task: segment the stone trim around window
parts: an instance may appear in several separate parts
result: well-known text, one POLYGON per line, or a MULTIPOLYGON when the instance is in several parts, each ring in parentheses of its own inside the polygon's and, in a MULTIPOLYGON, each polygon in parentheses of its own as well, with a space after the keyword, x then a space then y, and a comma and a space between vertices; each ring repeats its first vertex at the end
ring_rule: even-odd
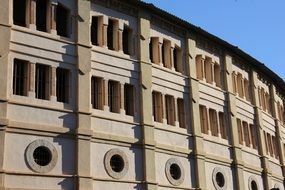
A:
POLYGON ((38 139, 29 144, 27 148, 26 149, 25 156, 28 166, 34 171, 38 173, 47 173, 51 171, 55 166, 57 162, 58 158, 58 154, 56 149, 51 143, 47 141, 42 139, 38 139), (34 157, 34 151, 39 147, 44 147, 48 149, 50 154, 51 154, 50 157, 51 158, 48 164, 44 166, 42 166, 36 163, 34 157))
POLYGON ((257 180, 255 176, 250 176, 248 180, 248 186, 249 190, 254 190, 256 189, 252 189, 252 182, 255 182, 256 186, 257 184, 257 189, 259 190, 260 188, 257 180))
POLYGON ((184 170, 183 167, 181 163, 178 159, 174 158, 171 158, 166 162, 165 169, 166 176, 168 180, 172 185, 177 186, 181 185, 183 183, 185 176, 184 170), (173 174, 171 172, 171 166, 174 166, 178 167, 180 173, 178 179, 176 179, 172 176, 173 174))
POLYGON ((212 179, 214 186, 216 190, 227 190, 227 178, 225 173, 224 170, 218 167, 217 167, 215 168, 214 169, 212 175, 212 179), (219 184, 218 180, 217 182, 217 177, 219 176, 224 178, 221 180, 223 180, 222 184, 219 184))
POLYGON ((119 149, 115 148, 110 150, 105 154, 104 161, 104 163, 105 169, 108 175, 113 178, 115 179, 119 179, 124 177, 128 171, 129 169, 129 162, 127 157, 125 153, 119 149), (119 172, 114 171, 112 168, 111 163, 111 158, 114 156, 119 156, 123 161, 123 167, 121 171, 119 172))

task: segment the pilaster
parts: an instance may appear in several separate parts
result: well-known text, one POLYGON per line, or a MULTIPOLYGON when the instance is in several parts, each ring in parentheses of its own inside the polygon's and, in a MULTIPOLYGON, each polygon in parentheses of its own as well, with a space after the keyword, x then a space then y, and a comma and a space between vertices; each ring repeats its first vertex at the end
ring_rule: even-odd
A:
POLYGON ((279 153, 279 158, 282 169, 283 177, 285 177, 285 162, 283 145, 281 133, 281 129, 282 127, 280 121, 277 116, 278 112, 276 97, 277 96, 276 91, 276 87, 273 85, 271 85, 270 88, 270 93, 272 98, 271 99, 272 111, 272 115, 275 119, 275 128, 276 132, 277 146, 279 153))
POLYGON ((139 26, 139 39, 140 61, 141 83, 140 87, 141 107, 142 112, 141 117, 141 124, 143 135, 143 144, 144 176, 145 190, 157 190, 158 188, 156 180, 155 146, 154 135, 154 128, 152 120, 152 88, 151 90, 152 84, 152 66, 150 62, 149 53, 150 31, 150 17, 147 13, 142 10, 139 10, 139 16, 138 20, 139 26))
POLYGON ((255 106, 256 122, 258 142, 258 146, 260 157, 261 155, 261 160, 263 171, 263 177, 264 189, 267 190, 271 188, 271 181, 270 176, 271 178, 271 172, 269 169, 269 161, 266 152, 266 148, 265 141, 263 133, 263 127, 262 110, 260 106, 258 95, 258 80, 256 71, 252 71, 251 75, 253 91, 252 93, 253 95, 253 105, 255 106))
POLYGON ((190 90, 189 96, 190 110, 192 131, 194 140, 194 155, 196 163, 195 174, 196 172, 196 179, 198 179, 196 182, 196 188, 203 189, 201 190, 206 190, 207 187, 206 182, 205 159, 205 155, 204 151, 203 140, 201 129, 200 119, 199 104, 199 82, 196 78, 196 64, 195 60, 196 56, 196 43, 194 37, 195 36, 188 36, 187 39, 187 43, 186 62, 188 67, 189 85, 189 92, 190 90))
POLYGON ((231 76, 232 70, 232 58, 231 56, 226 54, 225 57, 225 62, 224 66, 225 74, 225 83, 227 104, 228 110, 227 108, 229 119, 229 127, 231 138, 232 136, 231 141, 233 157, 233 166, 235 170, 235 174, 236 182, 236 189, 243 190, 245 187, 244 177, 243 175, 244 171, 243 169, 242 152, 241 147, 239 143, 239 137, 237 123, 237 117, 236 98, 233 91, 232 84, 232 74, 231 76))
POLYGON ((90 34, 90 13, 91 5, 90 1, 78 0, 77 3, 78 10, 77 15, 77 47, 78 62, 77 85, 77 149, 77 165, 78 187, 79 190, 89 190, 93 189, 93 183, 91 175, 91 165, 90 161, 91 157, 91 138, 92 134, 91 129, 91 104, 90 100, 91 76, 91 57, 90 34))

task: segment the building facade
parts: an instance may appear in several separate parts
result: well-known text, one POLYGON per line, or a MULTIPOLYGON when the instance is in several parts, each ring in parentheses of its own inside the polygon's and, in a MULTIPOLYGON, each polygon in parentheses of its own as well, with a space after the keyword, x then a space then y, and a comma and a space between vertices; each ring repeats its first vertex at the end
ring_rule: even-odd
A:
POLYGON ((136 0, 0 0, 0 190, 53 190, 64 189, 96 190, 128 189, 147 190, 185 189, 218 190, 284 190, 285 164, 285 117, 284 110, 285 84, 283 80, 261 63, 237 48, 218 38, 152 5, 136 0))

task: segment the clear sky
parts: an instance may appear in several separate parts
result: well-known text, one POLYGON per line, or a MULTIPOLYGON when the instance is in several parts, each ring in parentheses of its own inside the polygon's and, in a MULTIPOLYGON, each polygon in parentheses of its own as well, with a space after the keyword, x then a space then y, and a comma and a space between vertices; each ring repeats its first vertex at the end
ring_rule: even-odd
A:
POLYGON ((258 60, 263 63, 282 78, 285 80, 285 0, 144 0, 145 2, 150 3, 195 25, 200 27, 210 33, 215 35, 224 40, 238 47, 258 60))

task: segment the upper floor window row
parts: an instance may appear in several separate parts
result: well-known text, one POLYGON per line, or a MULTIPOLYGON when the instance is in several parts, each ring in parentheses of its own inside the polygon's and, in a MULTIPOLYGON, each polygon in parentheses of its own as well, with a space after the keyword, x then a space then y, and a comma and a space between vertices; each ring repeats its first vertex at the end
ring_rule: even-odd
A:
POLYGON ((58 35, 66 37, 70 37, 71 33, 71 21, 70 10, 60 3, 56 4, 51 3, 49 0, 13 0, 13 24, 25 27, 34 28, 37 30, 44 32, 51 32, 56 31, 58 35))
POLYGON ((205 106, 201 105, 199 106, 200 118, 201 132, 205 134, 210 134, 213 136, 219 137, 219 136, 224 139, 228 139, 228 131, 226 126, 226 120, 224 112, 218 112, 217 114, 217 111, 213 109, 209 109, 205 106))
POLYGON ((241 98, 245 99, 250 102, 252 98, 251 99, 252 95, 251 90, 251 86, 248 79, 245 78, 241 73, 233 71, 232 76, 232 81, 233 93, 237 95, 241 98))
POLYGON ((197 55, 196 58, 196 71, 197 79, 204 81, 205 81, 210 84, 214 85, 220 88, 222 87, 221 80, 221 66, 210 57, 204 57, 201 55, 197 55))
POLYGON ((167 68, 170 69, 174 70, 178 72, 183 73, 183 58, 182 60, 183 55, 181 47, 177 45, 172 45, 171 41, 164 38, 162 42, 160 42, 159 37, 151 37, 149 47, 149 53, 151 62, 160 65, 162 65, 167 68))
POLYGON ((259 101, 259 105, 263 111, 264 111, 270 114, 271 116, 272 114, 272 107, 270 93, 265 91, 266 90, 262 87, 258 87, 258 93, 259 101))
POLYGON ((256 149, 258 148, 257 139, 257 133, 256 126, 248 123, 239 119, 237 119, 237 123, 239 139, 239 143, 248 147, 252 147, 252 148, 256 149))
POLYGON ((169 125, 182 127, 180 128, 186 128, 186 122, 185 109, 184 100, 181 98, 174 98, 173 96, 169 95, 164 95, 161 93, 153 90, 152 95, 152 105, 153 117, 155 122, 163 123, 164 121, 169 125))
POLYGON ((27 61, 18 59, 14 59, 13 70, 13 94, 21 96, 30 96, 29 93, 34 95, 36 99, 50 100, 52 96, 56 97, 58 102, 68 103, 70 96, 70 70, 58 67, 57 68, 42 64, 36 63, 37 64, 30 63, 27 61))
POLYGON ((285 112, 284 108, 280 102, 278 100, 277 105, 277 118, 280 120, 281 124, 285 125, 285 112))
POLYGON ((134 116, 135 112, 135 89, 134 85, 128 84, 121 84, 120 82, 111 80, 105 80, 102 78, 93 76, 91 79, 91 102, 93 109, 95 109, 104 110, 104 106, 107 107, 110 112, 117 113, 121 113, 122 111, 127 115, 134 116))
POLYGON ((125 24, 121 26, 120 21, 116 19, 110 18, 108 19, 107 23, 104 23, 104 17, 102 16, 93 16, 92 18, 91 29, 91 41, 92 45, 94 45, 102 47, 106 47, 111 50, 117 51, 121 51, 125 54, 130 55, 132 55, 134 51, 133 48, 133 32, 131 28, 127 25, 125 24))

